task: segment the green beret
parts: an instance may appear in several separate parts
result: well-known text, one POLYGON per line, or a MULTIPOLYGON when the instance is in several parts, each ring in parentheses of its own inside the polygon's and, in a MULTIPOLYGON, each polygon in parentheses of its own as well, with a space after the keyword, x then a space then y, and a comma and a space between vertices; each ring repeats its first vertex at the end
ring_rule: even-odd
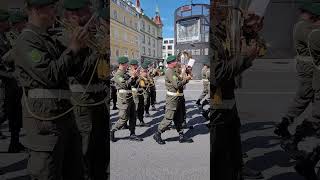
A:
POLYGON ((110 18, 110 13, 109 8, 102 8, 104 9, 100 9, 99 12, 99 17, 105 20, 109 20, 110 18))
POLYGON ((149 65, 149 64, 145 62, 140 66, 144 69, 148 69, 149 65))
POLYGON ((123 56, 118 58, 118 63, 121 64, 125 64, 129 62, 128 57, 123 56))
POLYGON ((64 0, 64 4, 63 5, 65 9, 70 10, 78 10, 84 8, 89 5, 90 5, 90 1, 86 0, 64 0))
POLYGON ((170 62, 176 61, 176 56, 172 55, 174 56, 168 56, 167 61, 166 59, 167 63, 172 63, 170 62))
POLYGON ((3 22, 8 20, 9 18, 9 12, 5 10, 1 9, 0 10, 0 22, 3 22))
POLYGON ((131 59, 133 60, 130 60, 129 64, 132 65, 138 65, 139 63, 139 61, 135 59, 131 59))
POLYGON ((26 0, 27 6, 44 6, 52 4, 57 2, 57 0, 26 0))
POLYGON ((10 22, 14 24, 17 23, 21 22, 26 21, 28 20, 28 16, 25 14, 21 12, 15 12, 11 14, 10 17, 10 22))

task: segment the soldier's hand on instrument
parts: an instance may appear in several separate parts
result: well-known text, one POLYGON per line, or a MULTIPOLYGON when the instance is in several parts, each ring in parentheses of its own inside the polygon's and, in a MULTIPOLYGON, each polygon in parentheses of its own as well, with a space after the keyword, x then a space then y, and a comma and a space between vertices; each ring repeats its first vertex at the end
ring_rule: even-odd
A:
POLYGON ((82 44, 82 42, 80 38, 80 28, 76 28, 72 33, 71 35, 70 42, 68 47, 72 52, 76 54, 77 53, 78 53, 81 48, 82 44))

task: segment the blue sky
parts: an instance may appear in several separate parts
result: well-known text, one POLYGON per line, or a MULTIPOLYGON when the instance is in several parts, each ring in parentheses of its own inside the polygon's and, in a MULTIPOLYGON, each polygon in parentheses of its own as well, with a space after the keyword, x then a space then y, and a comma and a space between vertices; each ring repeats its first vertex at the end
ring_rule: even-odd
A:
MULTIPOLYGON (((154 17, 156 8, 156 6, 157 2, 160 10, 160 14, 164 25, 163 30, 163 37, 166 38, 172 37, 173 39, 174 33, 174 11, 179 7, 188 4, 190 4, 191 0, 140 0, 142 9, 144 9, 145 14, 146 14, 150 17, 154 17)), ((193 3, 202 3, 209 4, 211 0, 193 0, 193 3)), ((137 0, 132 0, 133 3, 137 2, 135 1, 137 0)))

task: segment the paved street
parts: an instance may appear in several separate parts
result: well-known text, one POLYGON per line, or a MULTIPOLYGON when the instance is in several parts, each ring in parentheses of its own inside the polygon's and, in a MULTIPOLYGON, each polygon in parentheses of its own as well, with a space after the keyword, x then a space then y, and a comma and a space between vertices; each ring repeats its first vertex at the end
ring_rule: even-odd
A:
MULTIPOLYGON (((204 123, 204 119, 195 105, 195 102, 199 96, 202 90, 202 81, 193 81, 187 85, 185 94, 187 111, 188 125, 193 125, 195 129, 189 130, 185 130, 186 136, 193 138, 194 143, 188 144, 180 144, 178 141, 178 133, 174 130, 167 131, 162 135, 163 139, 167 141, 166 145, 160 145, 155 142, 152 137, 156 131, 159 123, 163 118, 164 114, 165 96, 166 93, 164 85, 164 79, 157 80, 157 97, 158 105, 156 106, 157 111, 151 112, 152 118, 145 118, 147 123, 153 126, 147 128, 137 127, 136 133, 145 139, 143 142, 131 142, 127 140, 120 140, 111 144, 111 180, 181 180, 199 179, 203 180, 210 179, 209 175, 210 167, 209 156, 210 158, 209 133, 208 129, 204 123)), ((128 130, 116 131, 116 137, 124 138, 130 135, 128 130)), ((117 116, 116 111, 112 111, 112 121, 117 121, 117 116)))
MULTIPOLYGON (((142 127, 137 127, 137 134, 143 137, 144 141, 139 143, 130 141, 126 139, 129 135, 129 130, 123 130, 116 132, 116 136, 122 138, 117 142, 111 144, 111 180, 177 180, 181 179, 188 180, 205 180, 209 179, 210 155, 209 134, 204 124, 204 120, 199 113, 198 109, 194 105, 195 101, 198 97, 202 89, 201 81, 192 81, 187 87, 186 96, 188 112, 188 124, 196 127, 192 130, 186 130, 187 137, 193 137, 194 143, 190 144, 181 144, 177 142, 177 133, 174 129, 164 133, 163 138, 167 140, 167 144, 162 146, 156 144, 152 138, 153 134, 156 130, 158 123, 162 120, 164 111, 164 100, 165 94, 163 80, 159 79, 158 84, 157 111, 153 112, 151 110, 152 117, 145 120, 153 126, 148 128, 142 127)), ((295 93, 296 84, 295 75, 295 65, 293 60, 280 60, 276 59, 266 60, 257 60, 252 68, 248 71, 244 73, 243 82, 243 88, 237 91, 237 100, 243 127, 242 126, 243 150, 248 153, 249 157, 246 161, 251 168, 263 171, 266 180, 304 180, 296 174, 293 169, 294 162, 281 149, 279 145, 279 139, 273 135, 273 126, 275 122, 279 121, 295 93)), ((10 140, 2 140, 0 143, 0 170, 7 172, 3 175, 0 175, 0 180, 7 179, 22 180, 26 179, 27 172, 25 168, 27 163, 26 158, 26 154, 10 154, 4 153, 7 149, 10 140)), ((313 139, 308 139, 302 143, 300 147, 310 151, 316 140, 313 139)), ((111 118, 112 122, 117 121, 117 111, 111 111, 111 118)), ((8 126, 5 124, 1 129, 8 135, 8 126)), ((296 124, 301 122, 303 117, 297 120, 296 124)), ((310 113, 306 112, 303 116, 306 117, 310 113)), ((291 130, 294 130, 294 125, 291 130)))

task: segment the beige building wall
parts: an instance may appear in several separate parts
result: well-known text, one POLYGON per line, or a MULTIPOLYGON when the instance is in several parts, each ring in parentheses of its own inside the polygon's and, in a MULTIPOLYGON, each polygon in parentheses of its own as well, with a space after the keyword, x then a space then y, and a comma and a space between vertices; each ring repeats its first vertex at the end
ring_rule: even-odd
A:
POLYGON ((115 65, 118 56, 126 56, 130 59, 140 59, 140 48, 139 39, 140 33, 138 27, 139 15, 134 7, 126 2, 122 0, 111 0, 110 9, 110 15, 111 19, 110 24, 110 33, 111 39, 110 37, 111 51, 111 63, 115 65))
POLYGON ((162 36, 161 28, 154 23, 153 20, 146 16, 142 14, 140 17, 141 44, 141 50, 140 48, 142 58, 144 59, 147 58, 156 60, 157 59, 162 59, 162 40, 163 39, 159 40, 159 37, 163 37, 162 36))

